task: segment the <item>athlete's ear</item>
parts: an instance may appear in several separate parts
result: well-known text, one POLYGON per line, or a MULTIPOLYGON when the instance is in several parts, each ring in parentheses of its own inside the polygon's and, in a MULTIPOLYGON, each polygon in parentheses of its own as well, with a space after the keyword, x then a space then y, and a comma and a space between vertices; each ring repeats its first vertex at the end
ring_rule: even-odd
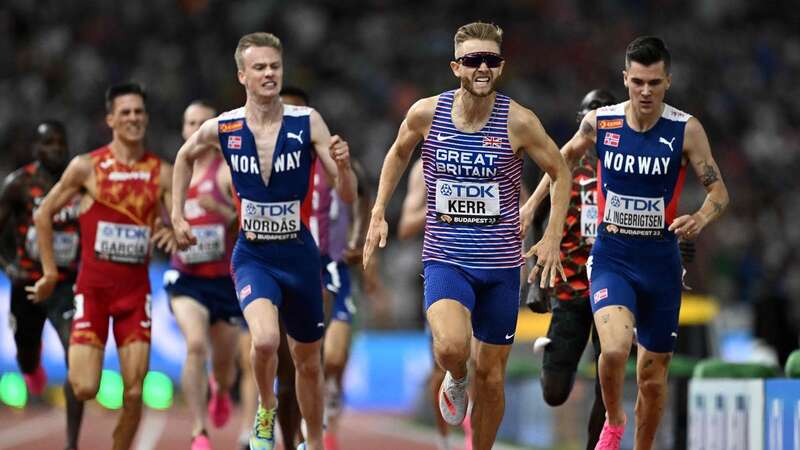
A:
POLYGON ((502 75, 505 63, 505 61, 502 61, 499 67, 499 68, 495 69, 497 70, 497 74, 495 78, 499 78, 502 75))
POLYGON ((671 74, 667 74, 665 81, 666 81, 666 85, 665 90, 669 90, 669 89, 671 85, 671 74))
POLYGON ((622 71, 623 77, 623 82, 625 87, 628 88, 628 76, 627 71, 623 69, 622 71))
POLYGON ((460 78, 460 75, 458 71, 460 65, 461 64, 455 61, 451 61, 450 64, 451 69, 453 73, 456 78, 460 78))
POLYGON ((107 126, 111 129, 113 129, 114 118, 113 113, 114 112, 110 112, 106 115, 105 119, 107 126))
POLYGON ((245 86, 245 75, 243 70, 238 70, 237 73, 237 78, 241 85, 245 86))

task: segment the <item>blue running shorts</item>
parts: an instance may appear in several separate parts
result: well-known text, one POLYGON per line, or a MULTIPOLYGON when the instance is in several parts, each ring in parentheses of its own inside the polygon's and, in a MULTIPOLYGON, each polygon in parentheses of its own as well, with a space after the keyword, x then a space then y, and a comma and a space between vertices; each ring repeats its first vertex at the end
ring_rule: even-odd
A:
POLYGON ((644 241, 624 244, 599 237, 595 243, 587 267, 589 272, 591 292, 590 301, 593 313, 604 307, 615 305, 624 306, 634 314, 636 334, 639 343, 648 351, 662 353, 673 352, 676 345, 682 286, 681 282, 682 268, 677 243, 673 241, 648 242, 644 241))
POLYGON ((325 333, 319 251, 310 233, 304 226, 298 239, 285 242, 275 242, 257 243, 249 242, 240 236, 236 244, 232 255, 231 266, 241 309, 257 299, 268 299, 278 308, 280 316, 284 323, 288 335, 299 342, 308 343, 320 340, 325 333))
POLYGON ((424 293, 426 310, 439 299, 450 299, 458 301, 471 311, 473 334, 480 341, 497 345, 509 345, 513 343, 516 328, 519 304, 520 268, 496 269, 470 269, 451 264, 434 261, 424 261, 424 293))
POLYGON ((322 278, 324 288, 330 292, 334 297, 334 302, 331 320, 335 320, 344 322, 351 324, 356 311, 356 307, 353 300, 351 286, 351 281, 349 268, 347 264, 343 262, 332 261, 328 255, 322 255, 322 278))

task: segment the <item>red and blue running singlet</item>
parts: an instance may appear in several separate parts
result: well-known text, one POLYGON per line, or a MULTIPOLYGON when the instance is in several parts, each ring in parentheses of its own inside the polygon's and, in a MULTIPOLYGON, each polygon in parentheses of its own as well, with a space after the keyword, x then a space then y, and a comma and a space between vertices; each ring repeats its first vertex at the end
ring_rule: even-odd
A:
POLYGON ((644 132, 638 132, 630 128, 625 118, 625 102, 615 105, 599 108, 597 113, 598 193, 598 234, 614 240, 634 238, 638 240, 675 240, 675 235, 667 229, 676 216, 679 199, 685 176, 685 169, 682 165, 684 130, 690 115, 665 104, 661 117, 652 128, 644 132))
POLYGON ((224 156, 231 170, 232 179, 238 201, 240 224, 240 234, 249 242, 273 242, 299 239, 302 228, 308 229, 311 212, 311 174, 316 155, 310 139, 310 116, 312 109, 307 107, 284 105, 284 113, 282 126, 278 134, 272 159, 271 171, 266 184, 262 174, 262 167, 256 147, 255 139, 246 122, 244 107, 224 113, 218 118, 218 134, 224 156))

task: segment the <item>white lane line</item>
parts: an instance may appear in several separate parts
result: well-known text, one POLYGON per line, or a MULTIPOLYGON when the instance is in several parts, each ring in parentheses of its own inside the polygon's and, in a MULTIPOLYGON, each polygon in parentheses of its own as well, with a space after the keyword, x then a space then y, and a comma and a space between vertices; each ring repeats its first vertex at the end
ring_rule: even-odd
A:
POLYGON ((58 410, 27 419, 23 422, 8 429, 0 431, 0 449, 11 448, 11 447, 40 439, 57 429, 65 427, 64 411, 58 410))
POLYGON ((152 450, 156 449, 157 445, 166 426, 168 417, 166 411, 157 411, 145 409, 144 417, 139 427, 139 431, 137 441, 136 450, 152 450))

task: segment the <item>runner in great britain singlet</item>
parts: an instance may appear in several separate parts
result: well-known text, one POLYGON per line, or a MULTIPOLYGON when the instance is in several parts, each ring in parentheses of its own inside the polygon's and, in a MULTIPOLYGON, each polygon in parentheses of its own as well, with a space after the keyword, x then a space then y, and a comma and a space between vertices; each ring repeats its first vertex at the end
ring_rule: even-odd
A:
POLYGON ((488 122, 479 132, 467 133, 457 129, 452 120, 453 90, 439 96, 430 131, 423 144, 422 155, 424 176, 427 188, 427 212, 423 251, 426 309, 439 299, 456 299, 472 312, 473 335, 483 342, 500 345, 513 343, 518 309, 519 271, 523 262, 521 250, 519 211, 520 179, 523 161, 514 154, 509 142, 508 127, 509 98, 498 93, 488 122))

